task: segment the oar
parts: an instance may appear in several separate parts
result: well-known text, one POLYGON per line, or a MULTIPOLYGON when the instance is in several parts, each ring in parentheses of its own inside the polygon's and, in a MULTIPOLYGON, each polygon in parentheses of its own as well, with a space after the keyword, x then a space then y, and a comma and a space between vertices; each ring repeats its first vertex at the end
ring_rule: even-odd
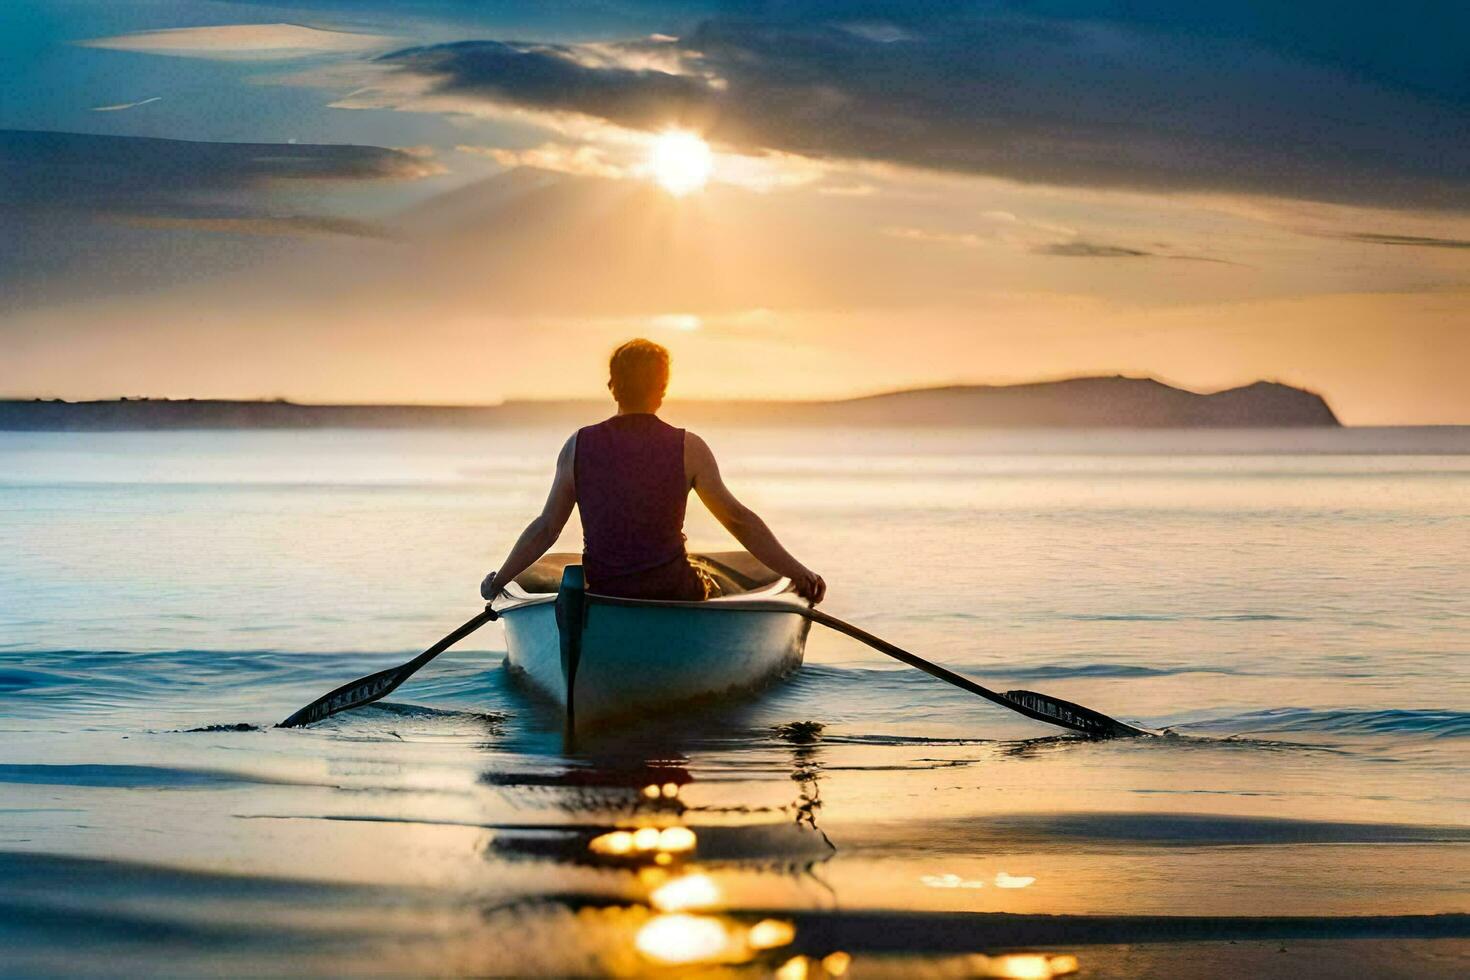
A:
MULTIPOLYGON (((893 658, 1008 709, 1034 719, 1095 737, 1123 737, 1146 736, 1155 734, 1119 721, 1087 707, 1032 691, 1016 690, 1003 693, 993 691, 965 677, 900 648, 848 622, 810 607, 783 602, 757 599, 733 602, 723 608, 728 611, 771 612, 795 613, 860 641, 893 658)), ((636 606, 691 605, 653 600, 629 599, 588 594, 588 601, 601 605, 636 606)))
POLYGON ((1126 724, 1094 710, 1071 702, 1030 691, 1018 690, 1001 693, 993 691, 963 676, 917 656, 836 617, 812 608, 801 608, 796 611, 808 619, 826 626, 855 639, 899 661, 919 669, 935 677, 1028 717, 1097 737, 1122 737, 1145 736, 1153 733, 1126 724))
POLYGON ((485 610, 405 664, 377 672, 340 687, 295 712, 276 727, 285 728, 298 727, 314 723, 339 712, 369 704, 389 694, 408 678, 444 651, 485 624, 499 617, 487 604, 485 610))

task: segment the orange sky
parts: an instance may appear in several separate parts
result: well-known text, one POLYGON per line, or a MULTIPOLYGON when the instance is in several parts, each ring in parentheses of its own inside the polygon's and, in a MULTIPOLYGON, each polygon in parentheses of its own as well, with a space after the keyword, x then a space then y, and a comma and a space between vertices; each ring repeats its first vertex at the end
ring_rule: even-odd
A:
POLYGON ((675 355, 674 395, 689 397, 834 397, 923 384, 1017 381, 1091 373, 1143 374, 1202 390, 1272 378, 1323 392, 1346 422, 1360 424, 1470 422, 1470 387, 1459 382, 1459 366, 1470 362, 1470 293, 1464 252, 1340 240, 1320 229, 1381 216, 1253 211, 1240 202, 1065 191, 901 173, 882 175, 882 191, 854 196, 823 193, 823 184, 762 192, 720 184, 678 199, 645 181, 551 175, 534 188, 514 187, 507 203, 501 176, 453 193, 493 201, 487 217, 456 206, 448 219, 423 208, 400 219, 411 231, 402 239, 317 238, 242 269, 139 294, 60 303, 10 316, 11 352, 5 387, 17 395, 275 397, 314 401, 490 402, 509 397, 586 397, 601 394, 606 351, 633 334, 667 343, 675 355), (1152 255, 1051 256, 1034 250, 1065 222, 1089 240, 1123 219, 1133 227, 1109 239, 1152 255))

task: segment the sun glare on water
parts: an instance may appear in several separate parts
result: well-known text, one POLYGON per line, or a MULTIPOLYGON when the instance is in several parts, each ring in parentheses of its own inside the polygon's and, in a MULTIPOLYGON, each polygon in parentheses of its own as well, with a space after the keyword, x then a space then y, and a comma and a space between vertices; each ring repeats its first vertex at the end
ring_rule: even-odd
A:
POLYGON ((698 136, 686 131, 672 130, 660 134, 653 143, 649 159, 649 165, 652 176, 668 192, 677 196, 683 196, 703 188, 712 174, 713 158, 709 145, 698 136))

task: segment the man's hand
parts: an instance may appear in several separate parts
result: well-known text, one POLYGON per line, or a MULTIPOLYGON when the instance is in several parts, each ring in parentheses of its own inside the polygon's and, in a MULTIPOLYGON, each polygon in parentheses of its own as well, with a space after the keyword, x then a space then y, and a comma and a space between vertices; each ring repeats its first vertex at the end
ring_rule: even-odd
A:
POLYGON ((792 580, 797 593, 814 604, 820 603, 825 596, 826 586, 824 578, 808 569, 803 568, 792 580))
POLYGON ((503 586, 498 586, 496 581, 497 571, 492 571, 486 575, 481 584, 480 591, 482 598, 488 601, 492 601, 503 590, 503 586))

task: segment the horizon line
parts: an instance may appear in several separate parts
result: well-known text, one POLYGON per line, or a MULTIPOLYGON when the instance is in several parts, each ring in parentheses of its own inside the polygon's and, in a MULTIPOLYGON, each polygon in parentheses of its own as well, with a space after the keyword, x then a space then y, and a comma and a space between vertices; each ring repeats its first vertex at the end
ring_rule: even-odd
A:
MULTIPOLYGON (((1266 378, 1215 388, 1195 388, 1151 374, 1120 374, 1076 374, 1003 382, 952 382, 870 390, 854 394, 812 398, 745 396, 713 397, 670 396, 665 399, 666 404, 695 403, 774 404, 828 404, 850 402, 907 394, 972 389, 1005 389, 1081 381, 1114 380, 1150 382, 1201 397, 1263 385, 1286 387, 1319 397, 1331 407, 1330 399, 1314 388, 1266 378)), ((83 404, 134 402, 189 403, 287 404, 304 407, 341 407, 491 409, 520 404, 571 404, 609 401, 611 396, 511 397, 492 402, 365 401, 309 401, 283 395, 240 397, 146 395, 115 395, 102 397, 72 398, 56 395, 0 395, 0 403, 44 403, 83 404)))

